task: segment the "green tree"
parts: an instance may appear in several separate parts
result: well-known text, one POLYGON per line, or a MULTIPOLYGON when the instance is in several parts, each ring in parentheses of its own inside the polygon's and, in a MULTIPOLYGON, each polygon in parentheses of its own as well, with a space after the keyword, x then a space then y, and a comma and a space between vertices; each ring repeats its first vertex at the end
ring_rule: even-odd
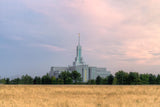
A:
POLYGON ((53 76, 51 78, 51 83, 53 84, 57 84, 56 78, 53 76))
POLYGON ((117 78, 114 78, 113 81, 112 85, 116 85, 117 83, 117 78))
POLYGON ((112 85, 111 84, 113 83, 114 77, 111 73, 108 77, 108 84, 112 85))
POLYGON ((97 76, 96 80, 96 84, 102 84, 102 78, 99 76, 97 76))
POLYGON ((41 84, 41 78, 37 76, 36 76, 33 81, 34 84, 41 84))
POLYGON ((149 84, 149 74, 140 74, 141 85, 142 84, 149 84))
POLYGON ((108 84, 108 77, 104 78, 102 78, 102 84, 108 84))
POLYGON ((70 72, 68 71, 63 71, 65 72, 61 72, 59 76, 60 79, 63 80, 64 84, 71 84, 73 80, 72 81, 72 76, 70 72))
POLYGON ((159 73, 156 79, 156 83, 159 84, 160 84, 160 76, 159 73))
POLYGON ((128 73, 125 72, 121 70, 121 71, 116 72, 115 76, 117 79, 117 84, 128 84, 128 80, 127 82, 128 78, 128 73))
POLYGON ((26 74, 27 75, 23 75, 21 78, 21 84, 33 84, 33 78, 30 76, 26 74))
POLYGON ((48 73, 46 75, 42 76, 42 84, 51 84, 51 79, 48 73))
POLYGON ((152 74, 149 74, 149 84, 156 84, 156 76, 152 74))
POLYGON ((5 84, 10 84, 10 79, 8 78, 5 79, 5 84))
POLYGON ((14 84, 20 84, 21 83, 21 79, 20 78, 16 78, 10 81, 12 82, 9 83, 14 84))
POLYGON ((5 84, 6 82, 5 78, 1 79, 0 80, 0 84, 5 84))
POLYGON ((133 85, 140 84, 141 84, 140 81, 141 83, 140 78, 139 74, 136 72, 130 72, 128 76, 128 83, 133 85))
POLYGON ((93 79, 89 80, 88 79, 88 84, 96 84, 96 81, 93 79))
POLYGON ((72 78, 70 77, 68 77, 65 82, 65 84, 72 84, 73 82, 72 78))
POLYGON ((58 78, 57 80, 57 84, 64 84, 64 81, 62 79, 58 78))
POLYGON ((76 83, 81 81, 81 74, 80 73, 76 71, 72 71, 71 76, 75 84, 76 84, 76 83))

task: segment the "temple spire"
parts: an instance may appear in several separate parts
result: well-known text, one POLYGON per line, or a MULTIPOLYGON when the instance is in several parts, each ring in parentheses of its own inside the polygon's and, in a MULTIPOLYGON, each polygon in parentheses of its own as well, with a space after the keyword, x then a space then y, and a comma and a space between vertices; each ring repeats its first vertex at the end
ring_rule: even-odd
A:
POLYGON ((78 33, 78 45, 80 45, 80 33, 78 33))
POLYGON ((80 33, 78 33, 78 43, 76 51, 76 55, 75 60, 73 63, 73 65, 83 65, 84 64, 83 59, 81 53, 82 55, 82 52, 80 42, 80 33))

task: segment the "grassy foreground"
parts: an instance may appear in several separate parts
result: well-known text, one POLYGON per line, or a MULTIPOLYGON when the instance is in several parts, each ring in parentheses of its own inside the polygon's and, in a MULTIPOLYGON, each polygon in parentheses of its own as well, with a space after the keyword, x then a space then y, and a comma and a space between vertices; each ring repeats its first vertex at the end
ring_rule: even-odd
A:
POLYGON ((111 86, 85 85, 65 85, 14 85, 0 85, 0 106, 3 107, 138 107, 159 107, 160 105, 160 86, 111 86))

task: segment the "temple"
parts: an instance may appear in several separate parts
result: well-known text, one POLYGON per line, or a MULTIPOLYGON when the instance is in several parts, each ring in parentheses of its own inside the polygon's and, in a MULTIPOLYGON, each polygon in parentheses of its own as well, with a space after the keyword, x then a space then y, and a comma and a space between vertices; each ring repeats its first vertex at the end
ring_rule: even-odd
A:
POLYGON ((83 62, 82 53, 82 49, 80 43, 80 33, 78 39, 78 44, 76 50, 76 54, 75 61, 74 61, 72 66, 64 67, 56 67, 52 66, 50 70, 49 75, 52 76, 50 77, 55 76, 57 79, 58 77, 59 76, 61 72, 68 71, 73 72, 71 71, 76 71, 80 73, 82 78, 83 83, 84 82, 87 82, 89 80, 95 79, 98 77, 96 76, 101 76, 102 78, 106 78, 105 77, 110 75, 110 71, 106 71, 108 70, 105 68, 100 68, 92 66, 90 66, 86 64, 83 62))
POLYGON ((73 65, 76 66, 80 65, 84 65, 84 64, 81 54, 82 56, 81 51, 82 53, 81 49, 80 40, 80 35, 79 33, 78 45, 77 46, 76 55, 75 62, 73 62, 73 65))

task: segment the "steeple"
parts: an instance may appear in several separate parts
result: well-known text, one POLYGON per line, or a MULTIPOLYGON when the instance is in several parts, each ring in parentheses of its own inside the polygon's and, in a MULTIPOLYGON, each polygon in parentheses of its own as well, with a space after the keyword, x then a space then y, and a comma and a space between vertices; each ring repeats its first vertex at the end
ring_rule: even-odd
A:
POLYGON ((80 33, 78 33, 78 46, 77 47, 75 61, 73 63, 74 66, 79 65, 83 65, 84 64, 81 54, 82 50, 81 52, 80 38, 80 33))
POLYGON ((80 33, 78 33, 78 45, 80 45, 80 33))

